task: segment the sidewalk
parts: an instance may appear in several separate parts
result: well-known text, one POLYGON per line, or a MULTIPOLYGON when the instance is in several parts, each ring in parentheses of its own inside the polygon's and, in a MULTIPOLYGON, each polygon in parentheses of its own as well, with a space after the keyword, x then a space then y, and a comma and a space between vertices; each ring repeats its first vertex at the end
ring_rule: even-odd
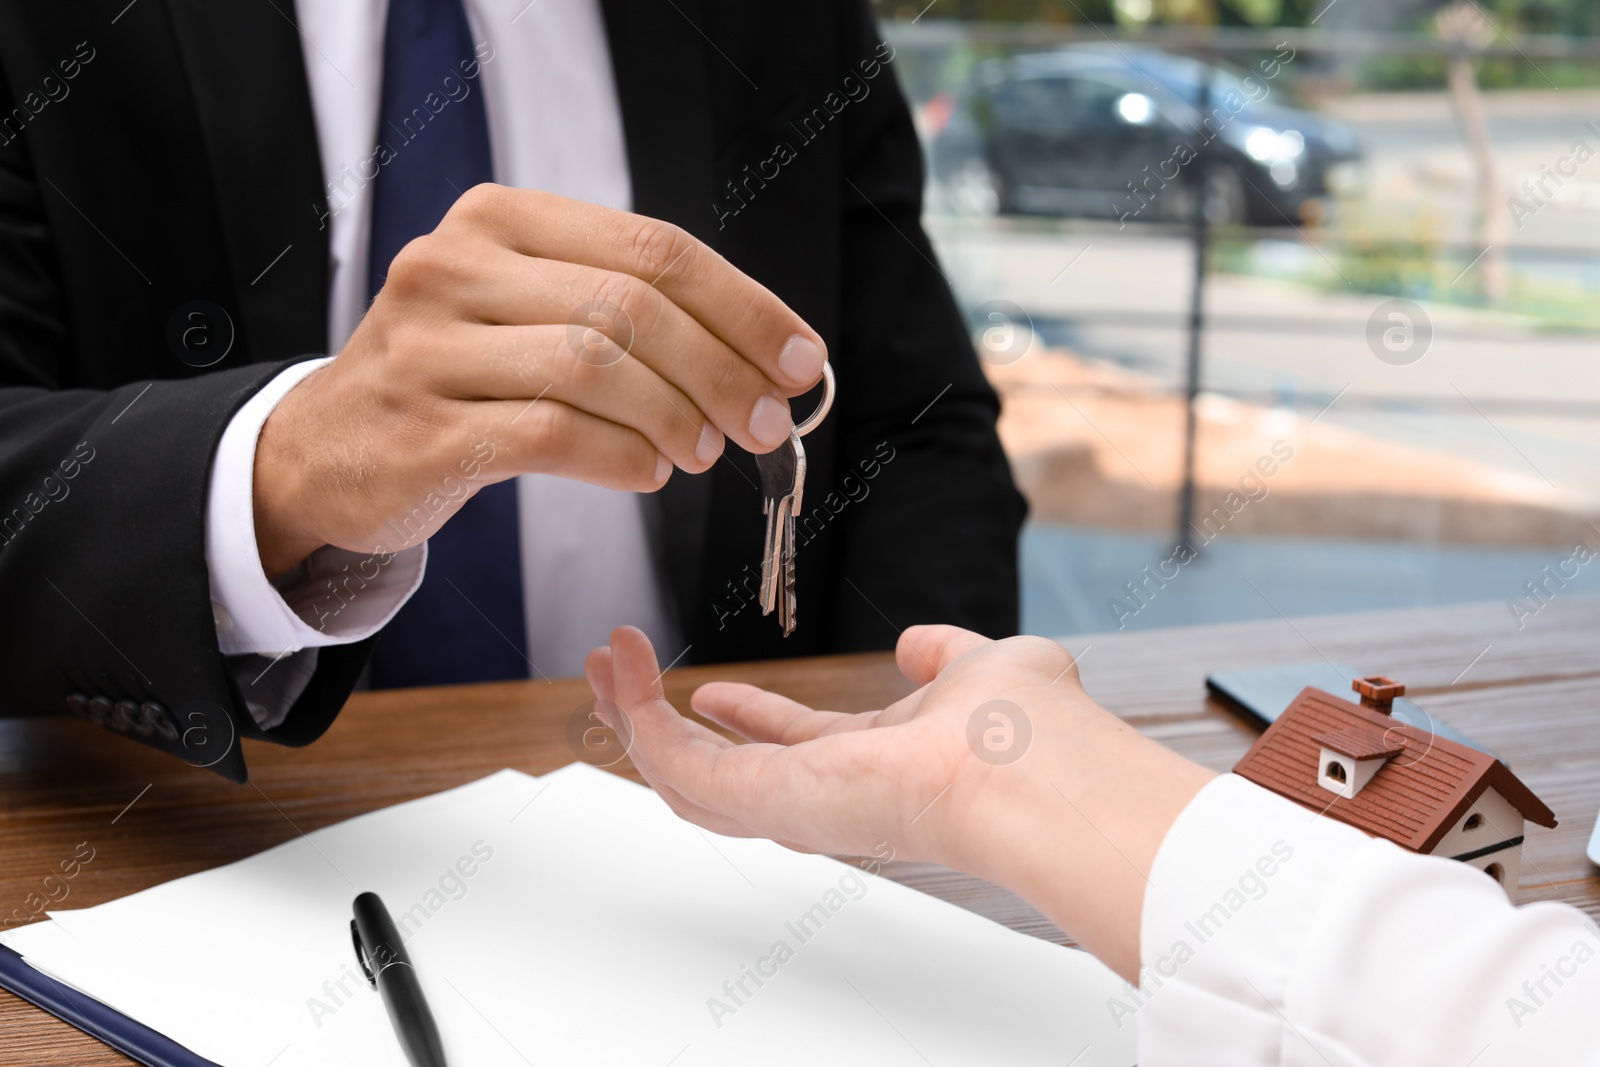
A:
MULTIPOLYGON (((1198 402, 1196 540, 1227 528, 1229 535, 1277 536, 1505 547, 1568 547, 1584 537, 1600 538, 1592 502, 1552 486, 1535 472, 1519 473, 1447 452, 1422 449, 1335 424, 1334 419, 1203 394, 1198 402)), ((1031 351, 1014 365, 987 368, 1003 400, 1000 435, 1037 522, 1174 536, 1183 449, 1184 404, 1159 379, 1058 351, 1031 351)))
MULTIPOLYGON (((1296 616, 1517 598, 1536 610, 1539 603, 1526 595, 1525 582, 1547 579, 1543 568, 1557 569, 1569 552, 1557 549, 1479 549, 1408 543, 1269 537, 1219 537, 1193 562, 1179 566, 1175 577, 1153 582, 1144 572, 1173 574, 1173 566, 1159 567, 1171 554, 1170 536, 1076 529, 1032 522, 1024 532, 1022 550, 1023 632, 1050 636, 1296 616), (1132 581, 1141 588, 1139 598, 1131 595, 1125 583, 1132 581)), ((1600 592, 1600 560, 1581 567, 1563 589, 1549 582, 1550 599, 1600 592)), ((1506 634, 1544 625, 1537 612, 1519 617, 1506 607, 1506 634)), ((1308 646, 1305 659, 1316 660, 1317 652, 1308 646)), ((1600 535, 1591 534, 1590 543, 1600 545, 1600 535)))

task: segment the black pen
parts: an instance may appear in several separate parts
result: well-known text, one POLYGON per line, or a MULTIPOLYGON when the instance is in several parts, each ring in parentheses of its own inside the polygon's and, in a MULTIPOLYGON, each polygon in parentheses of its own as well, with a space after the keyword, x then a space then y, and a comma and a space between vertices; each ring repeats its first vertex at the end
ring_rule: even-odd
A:
POLYGON ((403 947, 399 932, 380 898, 375 893, 363 892, 354 899, 351 932, 358 961, 370 984, 380 993, 400 1043, 412 1067, 447 1067, 440 1036, 417 975, 403 947))

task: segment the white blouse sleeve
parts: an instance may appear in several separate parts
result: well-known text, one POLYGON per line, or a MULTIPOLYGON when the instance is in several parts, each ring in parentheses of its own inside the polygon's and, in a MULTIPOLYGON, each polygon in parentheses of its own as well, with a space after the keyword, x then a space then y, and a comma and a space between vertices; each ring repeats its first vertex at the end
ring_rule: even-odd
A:
POLYGON ((1109 1006, 1118 1023, 1139 1027, 1140 1067, 1570 1067, 1600 1067, 1600 929, 1579 910, 1556 902, 1513 907, 1492 879, 1460 862, 1409 853, 1229 774, 1209 783, 1174 822, 1153 863, 1142 916, 1140 986, 1109 1006))

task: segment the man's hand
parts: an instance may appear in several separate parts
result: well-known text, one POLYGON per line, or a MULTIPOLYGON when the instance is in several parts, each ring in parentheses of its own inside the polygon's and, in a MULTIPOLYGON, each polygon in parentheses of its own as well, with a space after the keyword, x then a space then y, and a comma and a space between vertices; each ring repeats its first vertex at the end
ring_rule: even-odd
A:
POLYGON ((787 438, 792 422, 786 400, 817 383, 826 354, 820 337, 778 298, 683 230, 669 224, 540 192, 483 185, 463 195, 434 232, 409 243, 395 259, 380 293, 338 358, 290 391, 266 422, 257 448, 253 491, 259 555, 269 577, 282 573, 326 543, 361 552, 397 547, 392 524, 426 506, 438 525, 483 485, 527 472, 549 473, 618 489, 650 492, 664 484, 674 466, 695 474, 713 466, 728 439, 755 453, 768 452, 787 438))
POLYGON ((1003 884, 1029 899, 1121 974, 1137 973, 1139 920, 1148 870, 1171 822, 1213 774, 1138 734, 1083 693, 1071 654, 1054 642, 1032 636, 996 641, 951 626, 918 626, 907 629, 897 645, 897 665, 918 690, 884 709, 857 714, 818 711, 750 685, 726 683, 705 684, 690 698, 693 710, 751 741, 739 745, 678 714, 664 697, 654 651, 641 631, 626 627, 613 632, 610 646, 592 651, 584 664, 602 716, 624 738, 635 767, 680 816, 725 836, 766 836, 797 850, 847 855, 877 855, 886 842, 898 858, 934 860, 1003 884))

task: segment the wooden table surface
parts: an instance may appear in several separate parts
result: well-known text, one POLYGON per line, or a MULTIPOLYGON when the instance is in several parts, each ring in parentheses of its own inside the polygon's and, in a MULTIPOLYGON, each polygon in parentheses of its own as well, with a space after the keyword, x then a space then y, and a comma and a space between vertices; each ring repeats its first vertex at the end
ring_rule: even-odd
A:
MULTIPOLYGON (((244 857, 306 832, 371 810, 453 787, 508 766, 539 775, 571 762, 582 752, 569 724, 585 712, 586 685, 567 680, 358 694, 322 740, 300 751, 247 742, 252 781, 239 787, 70 717, 0 721, 0 915, 46 893, 45 879, 85 841, 94 851, 56 907, 85 907, 244 857)), ((1202 680, 1211 670, 1329 660, 1403 680, 1422 707, 1500 753, 1553 810, 1561 823, 1554 831, 1531 827, 1525 849, 1521 900, 1564 900, 1600 917, 1600 876, 1583 854, 1600 802, 1600 598, 1567 597, 1554 600, 1520 630, 1504 603, 1068 638, 1090 693, 1139 729, 1211 768, 1227 770, 1250 745, 1256 732, 1207 696, 1202 680)), ((886 654, 675 670, 667 675, 668 694, 682 708, 692 687, 716 677, 751 681, 815 706, 854 711, 877 707, 909 690, 886 654)), ((125 1064, 123 1057, 24 1002, 0 992, 0 1064, 36 1067, 125 1064)), ((976 879, 928 865, 900 863, 888 875, 1028 933, 1066 943, 1064 935, 1016 897, 976 879)))

